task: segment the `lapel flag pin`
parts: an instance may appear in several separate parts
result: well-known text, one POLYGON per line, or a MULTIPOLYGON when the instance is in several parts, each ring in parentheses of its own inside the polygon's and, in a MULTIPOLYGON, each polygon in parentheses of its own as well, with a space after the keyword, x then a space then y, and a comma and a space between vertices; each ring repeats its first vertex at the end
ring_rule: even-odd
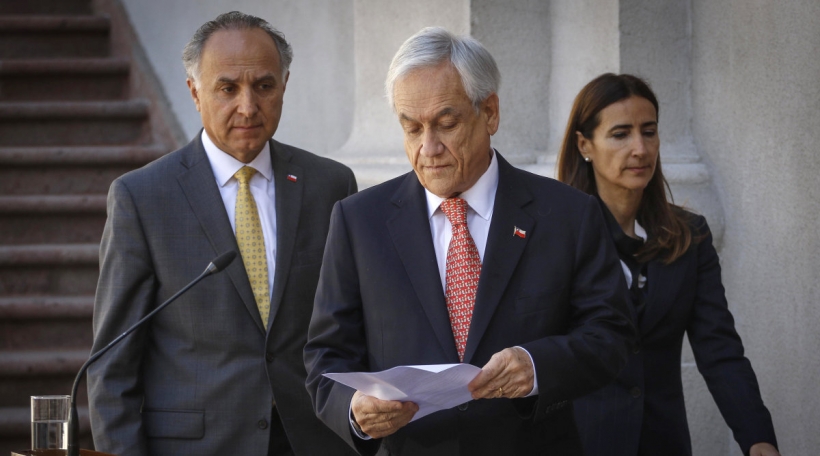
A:
POLYGON ((288 174, 287 177, 288 180, 292 182, 297 182, 297 176, 296 176, 292 174, 288 174))
POLYGON ((514 236, 517 236, 523 239, 526 238, 526 231, 525 231, 521 229, 516 226, 515 228, 514 226, 514 236))

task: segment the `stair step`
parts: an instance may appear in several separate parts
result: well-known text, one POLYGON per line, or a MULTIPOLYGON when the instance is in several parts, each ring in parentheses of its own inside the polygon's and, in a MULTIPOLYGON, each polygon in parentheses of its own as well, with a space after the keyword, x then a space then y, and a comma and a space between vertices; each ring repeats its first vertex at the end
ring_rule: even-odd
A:
POLYGON ((87 295, 95 293, 99 273, 98 260, 99 243, 81 244, 7 245, 0 246, 0 295, 57 295, 68 296, 87 295))
POLYGON ((77 165, 57 166, 15 166, 2 164, 0 168, 0 195, 63 195, 77 194, 81 195, 96 194, 107 194, 112 181, 118 177, 134 168, 134 166, 81 166, 77 165))
POLYGON ((54 15, 66 15, 91 14, 92 10, 90 0, 61 0, 57 1, 51 0, 3 0, 0 4, 0 15, 27 15, 31 14, 54 15))
MULTIPOLYGON (((8 437, 30 436, 31 428, 31 409, 28 405, 27 407, 0 407, 0 437, 4 437, 4 442, 8 437)), ((88 407, 78 405, 78 414, 80 421, 80 434, 89 434, 89 420, 88 407)))
POLYGON ((17 195, 0 197, 0 244, 15 245, 60 243, 65 244, 88 243, 98 243, 101 238, 106 218, 106 195, 17 195))
POLYGON ((0 353, 12 350, 48 350, 58 347, 62 350, 69 349, 79 349, 88 350, 92 343, 93 295, 73 297, 26 296, 4 297, 0 298, 0 353))
POLYGON ((100 166, 123 165, 144 165, 168 153, 167 147, 152 145, 142 146, 136 145, 134 146, 106 146, 70 147, 0 147, 0 165, 13 165, 17 166, 38 165, 83 165, 100 166))
POLYGON ((58 101, 20 102, 0 102, 0 119, 7 121, 17 119, 35 120, 46 119, 69 119, 82 118, 90 120, 102 118, 133 118, 142 119, 148 116, 150 103, 146 98, 121 101, 58 101))
POLYGON ((110 51, 110 20, 107 16, 91 15, 86 16, 78 15, 51 16, 47 15, 0 15, 0 58, 76 57, 106 57, 110 51))
MULTIPOLYGON (((90 353, 90 347, 69 350, 57 349, 15 351, 0 350, 0 402, 5 406, 19 407, 30 405, 30 395, 46 395, 69 394, 74 380, 78 371, 88 358, 90 353)), ((87 404, 85 378, 78 387, 78 404, 87 404)))
POLYGON ((105 213, 106 207, 106 195, 27 195, 23 196, 0 196, 0 214, 23 214, 38 213, 43 214, 66 213, 105 213))
POLYGON ((72 31, 101 31, 108 32, 110 29, 110 18, 103 15, 84 15, 80 16, 72 15, 38 15, 24 14, 22 15, 4 15, 0 16, 0 33, 18 32, 35 33, 51 32, 58 33, 64 33, 72 31))
POLYGON ((8 296, 0 297, 0 320, 36 320, 89 319, 93 316, 94 295, 80 296, 8 296))
POLYGON ((20 75, 24 76, 39 75, 56 75, 63 76, 73 74, 89 75, 110 74, 128 74, 130 67, 130 59, 110 57, 112 58, 65 58, 43 59, 24 59, 0 61, 0 76, 13 76, 20 75))
POLYGON ((91 265, 97 265, 99 260, 99 244, 54 244, 50 245, 6 245, 0 246, 0 267, 19 266, 57 266, 70 265, 74 266, 91 265))
MULTIPOLYGON (((21 407, 30 407, 30 397, 34 395, 60 395, 69 394, 79 367, 76 371, 55 375, 27 376, 4 376, 0 373, 0 402, 4 406, 21 407)), ((87 391, 84 379, 78 388, 77 403, 81 406, 87 404, 87 391)), ((0 438, 0 442, 4 443, 5 439, 0 438)))
POLYGON ((128 77, 130 69, 130 60, 118 58, 56 59, 25 59, 0 61, 0 101, 8 101, 29 100, 33 101, 48 100, 112 100, 126 98, 128 93, 128 77))
MULTIPOLYGON (((30 409, 30 395, 41 395, 69 394, 77 373, 89 356, 90 348, 70 350, 53 349, 49 350, 0 351, 0 401, 4 406, 0 410, 20 407, 30 409)), ((87 403, 87 392, 85 378, 78 387, 77 403, 81 407, 87 403)), ((6 433, 11 426, 2 426, 3 422, 14 425, 14 415, 0 413, 0 432, 6 433)))
POLYGON ((147 120, 149 114, 150 102, 144 98, 124 101, 101 101, 81 102, 73 101, 51 102, 0 102, 0 146, 66 146, 146 143, 150 138, 147 120))
POLYGON ((103 233, 106 217, 104 212, 96 214, 86 213, 32 214, 7 215, 0 212, 0 244, 10 245, 14 244, 45 245, 56 243, 70 244, 87 243, 99 243, 103 233))
POLYGON ((76 374, 89 356, 89 350, 53 350, 41 351, 37 350, 23 351, 0 351, 0 377, 28 377, 76 374))

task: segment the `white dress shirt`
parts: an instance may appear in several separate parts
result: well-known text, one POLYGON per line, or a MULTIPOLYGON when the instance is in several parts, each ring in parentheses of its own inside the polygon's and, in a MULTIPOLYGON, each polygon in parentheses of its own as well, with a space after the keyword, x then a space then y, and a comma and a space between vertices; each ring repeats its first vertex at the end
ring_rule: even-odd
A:
MULTIPOLYGON (((489 167, 473 186, 459 195, 468 205, 466 218, 469 232, 473 239, 479 254, 482 263, 483 263, 485 250, 492 216, 499 175, 496 154, 493 152, 489 167)), ((435 252, 443 290, 446 290, 446 261, 447 253, 452 236, 452 226, 449 220, 440 208, 441 203, 446 199, 438 196, 425 189, 427 200, 428 213, 435 252)))
MULTIPOLYGON (((272 294, 274 280, 275 266, 276 236, 275 189, 270 150, 270 143, 266 142, 263 149, 252 162, 246 165, 254 168, 257 172, 252 176, 249 186, 257 207, 262 228, 268 265, 268 278, 269 290, 272 294)), ((234 233, 236 232, 235 209, 239 183, 234 174, 246 164, 241 162, 232 156, 218 148, 211 140, 204 129, 201 138, 208 158, 229 219, 234 233)))
MULTIPOLYGON (((473 186, 459 195, 468 205, 466 218, 468 229, 478 251, 482 264, 484 257, 494 206, 499 177, 498 163, 495 150, 493 151, 489 167, 473 186)), ((446 261, 447 253, 452 236, 452 226, 449 220, 440 208, 444 199, 425 189, 427 199, 428 213, 436 257, 442 285, 442 290, 446 290, 446 261)), ((527 396, 538 395, 537 379, 534 369, 534 361, 527 350, 520 347, 529 355, 533 370, 533 388, 527 396)))
MULTIPOLYGON (((627 288, 631 288, 632 284, 632 273, 630 269, 623 260, 620 260, 627 284, 627 288)), ((646 242, 648 236, 645 230, 636 220, 634 223, 634 231, 636 236, 646 242)), ((639 274, 638 281, 638 288, 640 289, 644 288, 646 282, 646 278, 643 274, 639 274)))

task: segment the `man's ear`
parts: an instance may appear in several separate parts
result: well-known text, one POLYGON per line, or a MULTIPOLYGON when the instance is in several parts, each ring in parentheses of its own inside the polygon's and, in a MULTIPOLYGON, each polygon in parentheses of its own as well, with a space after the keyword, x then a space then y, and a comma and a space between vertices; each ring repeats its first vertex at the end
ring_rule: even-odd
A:
POLYGON ((486 117, 487 127, 487 131, 490 136, 494 135, 498 131, 500 120, 500 114, 499 99, 497 93, 492 93, 481 103, 480 112, 486 117))
POLYGON ((197 110, 200 111, 200 101, 198 95, 198 89, 196 83, 193 79, 189 78, 186 81, 197 110))

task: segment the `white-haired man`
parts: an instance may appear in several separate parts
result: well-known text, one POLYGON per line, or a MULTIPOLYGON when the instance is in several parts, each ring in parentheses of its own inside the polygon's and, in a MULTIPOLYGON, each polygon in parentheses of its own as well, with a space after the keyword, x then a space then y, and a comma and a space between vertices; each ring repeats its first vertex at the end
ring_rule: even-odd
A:
POLYGON ((442 28, 426 28, 406 41, 392 60, 385 91, 404 131, 405 149, 414 171, 335 204, 305 352, 307 383, 318 416, 361 454, 432 455, 481 455, 582 454, 569 401, 610 382, 623 365, 634 331, 627 316, 626 296, 617 255, 608 238, 597 201, 553 180, 515 169, 489 143, 499 124, 499 72, 491 55, 475 39, 454 36, 442 28), (417 404, 378 400, 322 377, 325 372, 378 371, 400 365, 452 363, 470 363, 483 368, 469 386, 474 401, 412 421, 417 404))

